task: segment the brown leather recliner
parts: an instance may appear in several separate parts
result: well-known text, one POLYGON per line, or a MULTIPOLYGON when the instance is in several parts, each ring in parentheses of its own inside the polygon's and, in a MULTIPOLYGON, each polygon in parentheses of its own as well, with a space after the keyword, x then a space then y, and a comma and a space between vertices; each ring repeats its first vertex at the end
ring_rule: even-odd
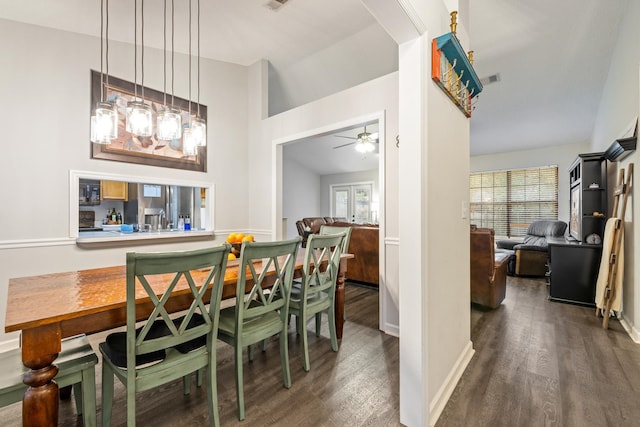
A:
POLYGON ((491 308, 497 308, 505 298, 506 292, 506 281, 507 265, 511 255, 504 253, 496 253, 494 249, 494 230, 487 228, 477 228, 471 225, 470 238, 470 286, 471 302, 491 308))
POLYGON ((515 273, 518 276, 545 276, 547 272, 548 252, 548 247, 547 238, 551 237, 556 238, 563 237, 567 227, 565 222, 557 220, 539 220, 531 223, 528 228, 527 233, 522 241, 514 240, 499 240, 497 243, 497 248, 515 251, 516 260, 515 273))

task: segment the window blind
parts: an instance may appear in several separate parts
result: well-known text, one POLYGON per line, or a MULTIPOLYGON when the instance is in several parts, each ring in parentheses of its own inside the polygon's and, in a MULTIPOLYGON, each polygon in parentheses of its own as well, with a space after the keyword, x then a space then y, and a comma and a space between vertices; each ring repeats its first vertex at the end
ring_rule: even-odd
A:
POLYGON ((536 168, 474 173, 470 175, 470 222, 480 227, 494 228, 496 236, 516 237, 525 235, 529 224, 533 221, 543 219, 558 220, 558 170, 557 166, 536 168))

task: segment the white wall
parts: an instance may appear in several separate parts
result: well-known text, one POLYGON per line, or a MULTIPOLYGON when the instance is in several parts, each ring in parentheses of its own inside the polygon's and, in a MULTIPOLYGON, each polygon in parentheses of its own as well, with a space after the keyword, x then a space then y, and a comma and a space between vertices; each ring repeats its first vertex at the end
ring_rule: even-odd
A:
POLYGON ((591 148, 588 142, 562 145, 531 150, 523 150, 475 156, 471 156, 470 167, 471 172, 495 171, 500 170, 539 167, 554 165, 558 165, 558 219, 569 222, 569 193, 570 187, 568 171, 569 167, 579 154, 591 152, 591 148))
MULTIPOLYGON (((398 150, 392 142, 398 133, 397 90, 397 73, 392 73, 338 93, 265 119, 261 111, 253 110, 250 119, 250 126, 257 127, 250 140, 249 158, 251 227, 259 229, 271 228, 274 236, 281 236, 281 219, 283 215, 283 177, 277 175, 282 166, 282 144, 306 137, 375 119, 380 119, 380 149, 386 160, 383 170, 386 190, 380 197, 393 199, 398 187, 397 169, 398 150)), ((397 235, 388 234, 397 230, 398 206, 381 200, 381 207, 386 206, 380 216, 385 221, 381 225, 381 299, 389 302, 387 306, 383 307, 381 315, 384 319, 380 325, 381 329, 397 333, 398 292, 397 271, 397 251, 389 255, 397 245, 397 235), (392 271, 389 276, 384 273, 388 270, 392 271)), ((251 97, 265 96, 264 87, 259 84, 265 63, 261 62, 250 67, 251 97)))
POLYGON ((269 74, 269 115, 275 115, 295 107, 303 105, 384 75, 397 71, 397 45, 377 23, 329 47, 287 66, 270 65, 269 74))
POLYGON ((324 216, 321 204, 321 191, 322 185, 320 176, 287 156, 285 147, 283 167, 283 217, 287 219, 287 227, 286 234, 287 238, 292 238, 299 235, 295 222, 305 217, 324 216))
MULTIPOLYGON (((124 262, 125 252, 136 248, 79 249, 69 237, 69 169, 148 177, 157 177, 210 182, 216 185, 215 226, 224 239, 224 230, 241 230, 248 225, 247 176, 247 67, 201 59, 201 102, 208 107, 208 165, 206 173, 90 159, 89 129, 90 103, 90 69, 100 70, 99 39, 0 19, 0 92, 4 101, 0 105, 0 114, 4 119, 3 152, 0 158, 1 198, 7 205, 0 212, 0 223, 5 224, 0 232, 0 344, 17 336, 3 334, 8 278, 120 264, 124 262)), ((110 46, 110 74, 133 81, 133 50, 131 45, 112 42, 110 46)), ((145 85, 157 89, 162 89, 162 75, 158 72, 162 63, 162 52, 146 49, 145 85)), ((176 96, 187 97, 187 84, 185 78, 176 78, 176 96)), ((209 246, 211 241, 172 244, 169 249, 209 246)), ((186 57, 177 54, 175 70, 187 70, 186 57)), ((146 250, 167 250, 167 245, 142 246, 146 250)))
MULTIPOLYGON (((624 130, 640 113, 640 25, 640 2, 629 1, 627 11, 620 25, 618 40, 612 58, 597 117, 591 142, 593 151, 603 151, 617 138, 621 137, 624 130)), ((640 266, 640 250, 634 250, 640 243, 640 226, 635 225, 640 218, 635 214, 640 211, 640 198, 633 197, 635 190, 633 185, 625 219, 625 271, 623 289, 622 323, 635 341, 640 344, 640 274, 637 266, 640 266)), ((640 166, 640 154, 636 151, 621 162, 609 163, 609 192, 611 193, 619 167, 627 170, 630 163, 640 166)), ((640 170, 636 169, 634 174, 636 178, 640 170)))
POLYGON ((356 183, 371 182, 373 187, 372 192, 372 202, 379 202, 378 185, 378 177, 379 173, 378 169, 372 169, 372 170, 348 173, 325 175, 321 176, 321 196, 320 212, 325 216, 331 216, 331 192, 330 187, 333 185, 339 185, 356 183))

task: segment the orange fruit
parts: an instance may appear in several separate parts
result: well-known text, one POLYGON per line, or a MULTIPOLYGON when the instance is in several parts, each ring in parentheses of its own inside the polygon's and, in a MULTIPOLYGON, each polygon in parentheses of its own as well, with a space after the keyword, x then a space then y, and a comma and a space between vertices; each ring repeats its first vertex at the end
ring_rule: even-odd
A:
POLYGON ((226 242, 231 243, 235 243, 236 237, 236 233, 231 233, 227 236, 226 241, 226 242))
POLYGON ((236 233, 235 235, 235 239, 234 243, 241 243, 243 240, 245 236, 244 233, 236 233))

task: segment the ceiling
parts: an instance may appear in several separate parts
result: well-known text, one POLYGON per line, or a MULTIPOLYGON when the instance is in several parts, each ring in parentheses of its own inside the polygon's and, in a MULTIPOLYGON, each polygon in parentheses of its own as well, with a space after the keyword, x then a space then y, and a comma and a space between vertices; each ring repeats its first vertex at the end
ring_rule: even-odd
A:
MULTIPOLYGON (((469 31, 475 56, 475 68, 480 78, 499 73, 502 80, 486 86, 479 99, 471 121, 471 155, 485 154, 589 141, 618 31, 628 0, 537 0, 533 1, 495 0, 469 1, 469 31)), ((286 67, 361 31, 377 23, 360 0, 291 0, 276 13, 264 6, 269 0, 201 0, 201 54, 205 57, 249 66, 260 59, 268 59, 274 67, 286 67)), ((100 0, 22 0, 0 0, 0 17, 99 37, 100 0)), ((336 150, 330 149, 340 138, 324 136, 319 140, 304 142, 316 146, 312 156, 301 147, 301 161, 312 158, 315 164, 336 164, 336 170, 342 170, 341 162, 354 165, 362 156, 349 147, 336 150)), ((133 41, 132 19, 133 1, 111 0, 109 39, 127 42, 133 41)), ((145 46, 162 47, 162 9, 160 0, 145 3, 145 46)), ((176 0, 176 51, 187 52, 187 0, 176 0)), ((340 130, 355 136, 362 129, 340 130)))

